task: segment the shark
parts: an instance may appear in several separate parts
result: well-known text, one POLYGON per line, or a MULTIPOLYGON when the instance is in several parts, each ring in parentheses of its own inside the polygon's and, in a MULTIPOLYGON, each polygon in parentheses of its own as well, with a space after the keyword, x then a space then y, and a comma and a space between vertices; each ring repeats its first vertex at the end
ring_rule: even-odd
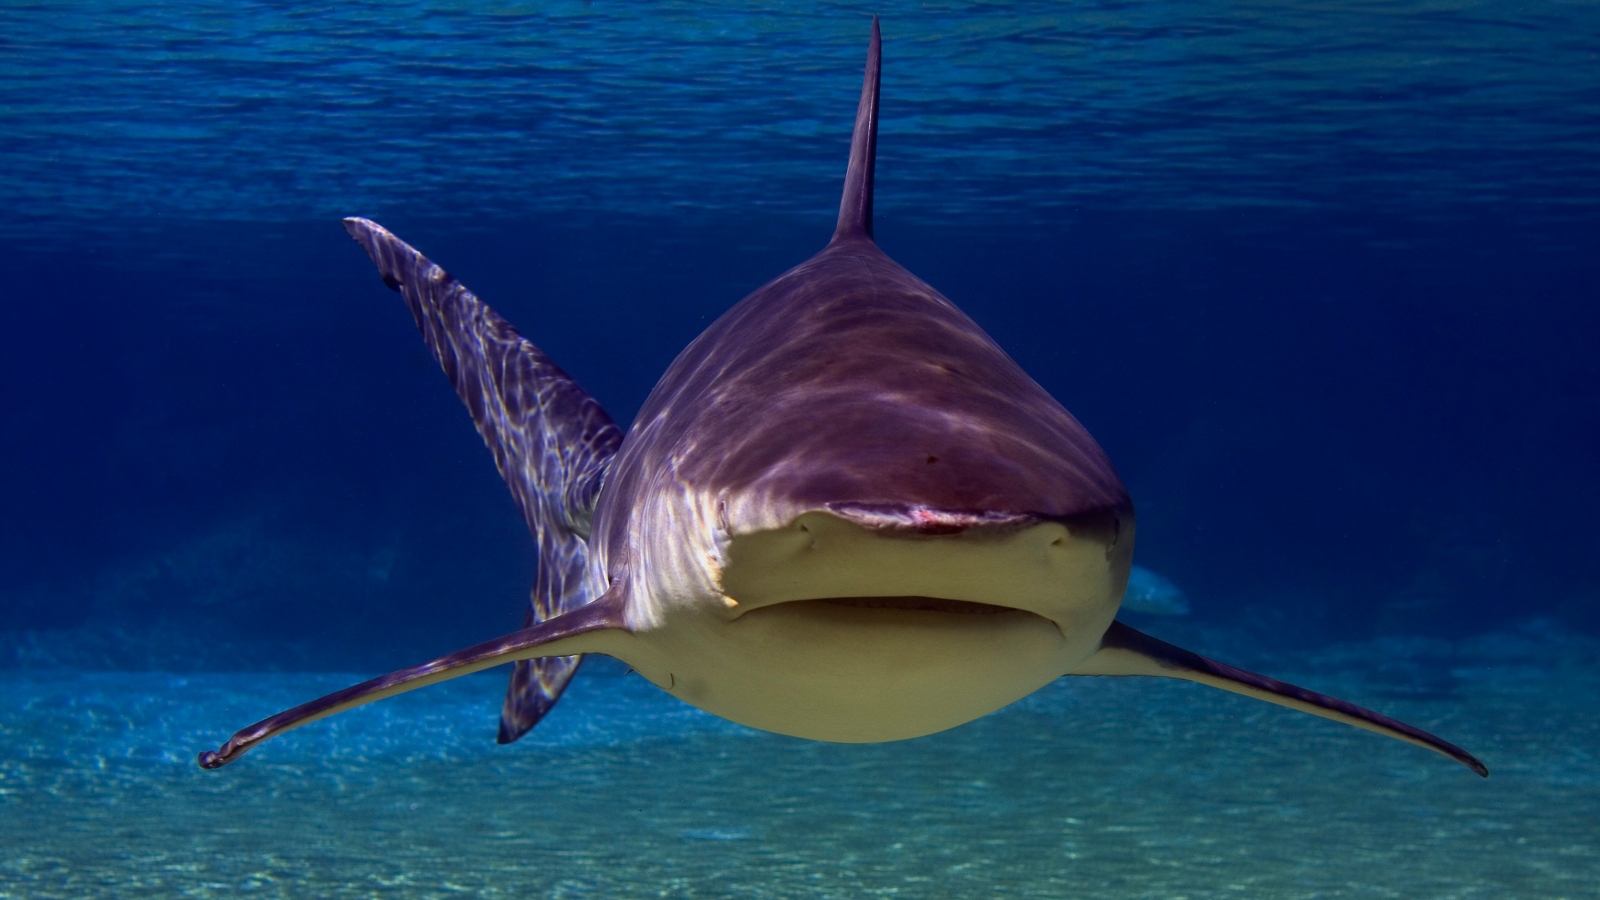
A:
POLYGON ((955 304, 884 254, 873 238, 882 36, 874 18, 835 231, 821 251, 753 292, 712 323, 666 370, 626 434, 571 377, 445 270, 372 221, 353 217, 343 223, 412 313, 422 337, 471 414, 538 546, 538 566, 523 629, 304 703, 240 730, 198 764, 218 769, 275 736, 364 704, 494 666, 513 664, 497 739, 513 742, 548 713, 587 653, 613 656, 671 695, 720 717, 765 731, 832 742, 889 742, 948 730, 1004 707, 1064 676, 1154 676, 1192 681, 1336 720, 1441 753, 1486 776, 1486 766, 1458 746, 1375 711, 1197 655, 1116 621, 1132 567, 1137 522, 1131 497, 1107 456, 1083 426, 955 304))

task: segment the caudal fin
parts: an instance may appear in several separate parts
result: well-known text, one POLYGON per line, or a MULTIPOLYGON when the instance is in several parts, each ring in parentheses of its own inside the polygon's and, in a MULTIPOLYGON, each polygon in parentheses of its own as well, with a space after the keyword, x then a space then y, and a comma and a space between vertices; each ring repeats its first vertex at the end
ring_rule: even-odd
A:
MULTIPOLYGON (((538 568, 523 626, 530 627, 589 604, 593 599, 586 584, 587 536, 601 481, 623 435, 603 408, 564 371, 450 274, 391 233, 367 219, 348 218, 344 226, 372 258, 384 283, 402 295, 427 345, 469 411, 538 546, 538 568)), ((523 660, 514 667, 500 719, 499 742, 510 742, 530 730, 557 701, 582 659, 576 657, 523 660)))
POLYGON ((1347 702, 1215 661, 1159 640, 1115 621, 1105 635, 1100 650, 1073 675, 1159 676, 1193 681, 1330 719, 1421 746, 1449 757, 1487 778, 1487 766, 1461 748, 1417 728, 1347 702))
POLYGON ((876 15, 873 19, 863 86, 853 133, 847 172, 834 240, 855 237, 871 238, 873 234, 873 197, 875 160, 878 128, 881 55, 879 23, 876 15))

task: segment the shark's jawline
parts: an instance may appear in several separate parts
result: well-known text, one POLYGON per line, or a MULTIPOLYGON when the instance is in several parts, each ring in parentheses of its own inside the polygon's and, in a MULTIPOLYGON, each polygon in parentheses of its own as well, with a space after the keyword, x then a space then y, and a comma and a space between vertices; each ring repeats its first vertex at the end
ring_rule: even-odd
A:
POLYGON ((1366 709, 1198 656, 1114 622, 1130 571, 1136 532, 1133 504, 1110 461, 1086 430, 954 304, 885 255, 871 239, 882 48, 875 17, 836 230, 820 253, 752 293, 715 322, 670 365, 625 438, 591 396, 449 274, 373 222, 350 218, 345 225, 374 261, 385 285, 400 291, 427 343, 472 415, 539 546, 540 563, 524 630, 297 706, 241 731, 199 763, 219 768, 271 736, 359 705, 496 664, 517 662, 501 720, 500 741, 514 740, 549 711, 584 652, 615 655, 663 689, 717 715, 767 730, 830 741, 889 741, 943 730, 991 712, 1066 674, 1153 675, 1191 680, 1346 722, 1443 753, 1486 775, 1484 765, 1452 744, 1366 709))

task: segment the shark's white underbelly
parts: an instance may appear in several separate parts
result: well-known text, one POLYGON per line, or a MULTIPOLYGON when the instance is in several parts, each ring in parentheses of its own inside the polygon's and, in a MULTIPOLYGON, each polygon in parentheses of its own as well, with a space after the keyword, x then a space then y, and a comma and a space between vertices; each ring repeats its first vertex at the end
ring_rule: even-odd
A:
POLYGON ((1051 622, 1027 612, 965 613, 856 608, 817 601, 802 601, 765 608, 715 628, 675 630, 641 638, 659 652, 663 665, 640 664, 640 671, 675 696, 719 716, 757 728, 806 738, 844 742, 871 742, 910 738, 957 726, 1018 700, 1071 669, 1069 643, 1051 622))
POLYGON ((1094 653, 1116 610, 1125 582, 1132 534, 1121 548, 1073 535, 1059 523, 949 535, 885 534, 824 513, 807 513, 787 527, 736 539, 727 546, 716 592, 665 599, 655 626, 635 631, 612 651, 665 691, 709 712, 756 728, 818 740, 864 742, 904 739, 955 727, 1014 702, 1073 669, 1094 653))

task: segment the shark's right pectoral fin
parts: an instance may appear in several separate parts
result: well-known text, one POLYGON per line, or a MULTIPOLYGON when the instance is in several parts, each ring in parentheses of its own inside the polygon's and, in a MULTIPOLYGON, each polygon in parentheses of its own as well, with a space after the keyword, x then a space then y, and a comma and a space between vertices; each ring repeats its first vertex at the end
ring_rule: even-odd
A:
POLYGON ((490 641, 469 647, 437 659, 381 676, 274 715, 234 734, 219 750, 199 753, 199 765, 213 770, 231 762, 261 742, 305 724, 388 697, 506 663, 553 656, 569 656, 592 652, 612 653, 626 644, 628 632, 624 623, 622 591, 615 590, 578 609, 490 641))
POLYGON ((1115 621, 1104 636, 1101 647, 1088 661, 1071 674, 1121 676, 1137 675, 1166 677, 1192 681, 1328 718, 1424 747, 1450 757, 1487 778, 1488 771, 1485 765, 1463 749, 1414 727, 1350 703, 1221 663, 1159 640, 1115 621))

